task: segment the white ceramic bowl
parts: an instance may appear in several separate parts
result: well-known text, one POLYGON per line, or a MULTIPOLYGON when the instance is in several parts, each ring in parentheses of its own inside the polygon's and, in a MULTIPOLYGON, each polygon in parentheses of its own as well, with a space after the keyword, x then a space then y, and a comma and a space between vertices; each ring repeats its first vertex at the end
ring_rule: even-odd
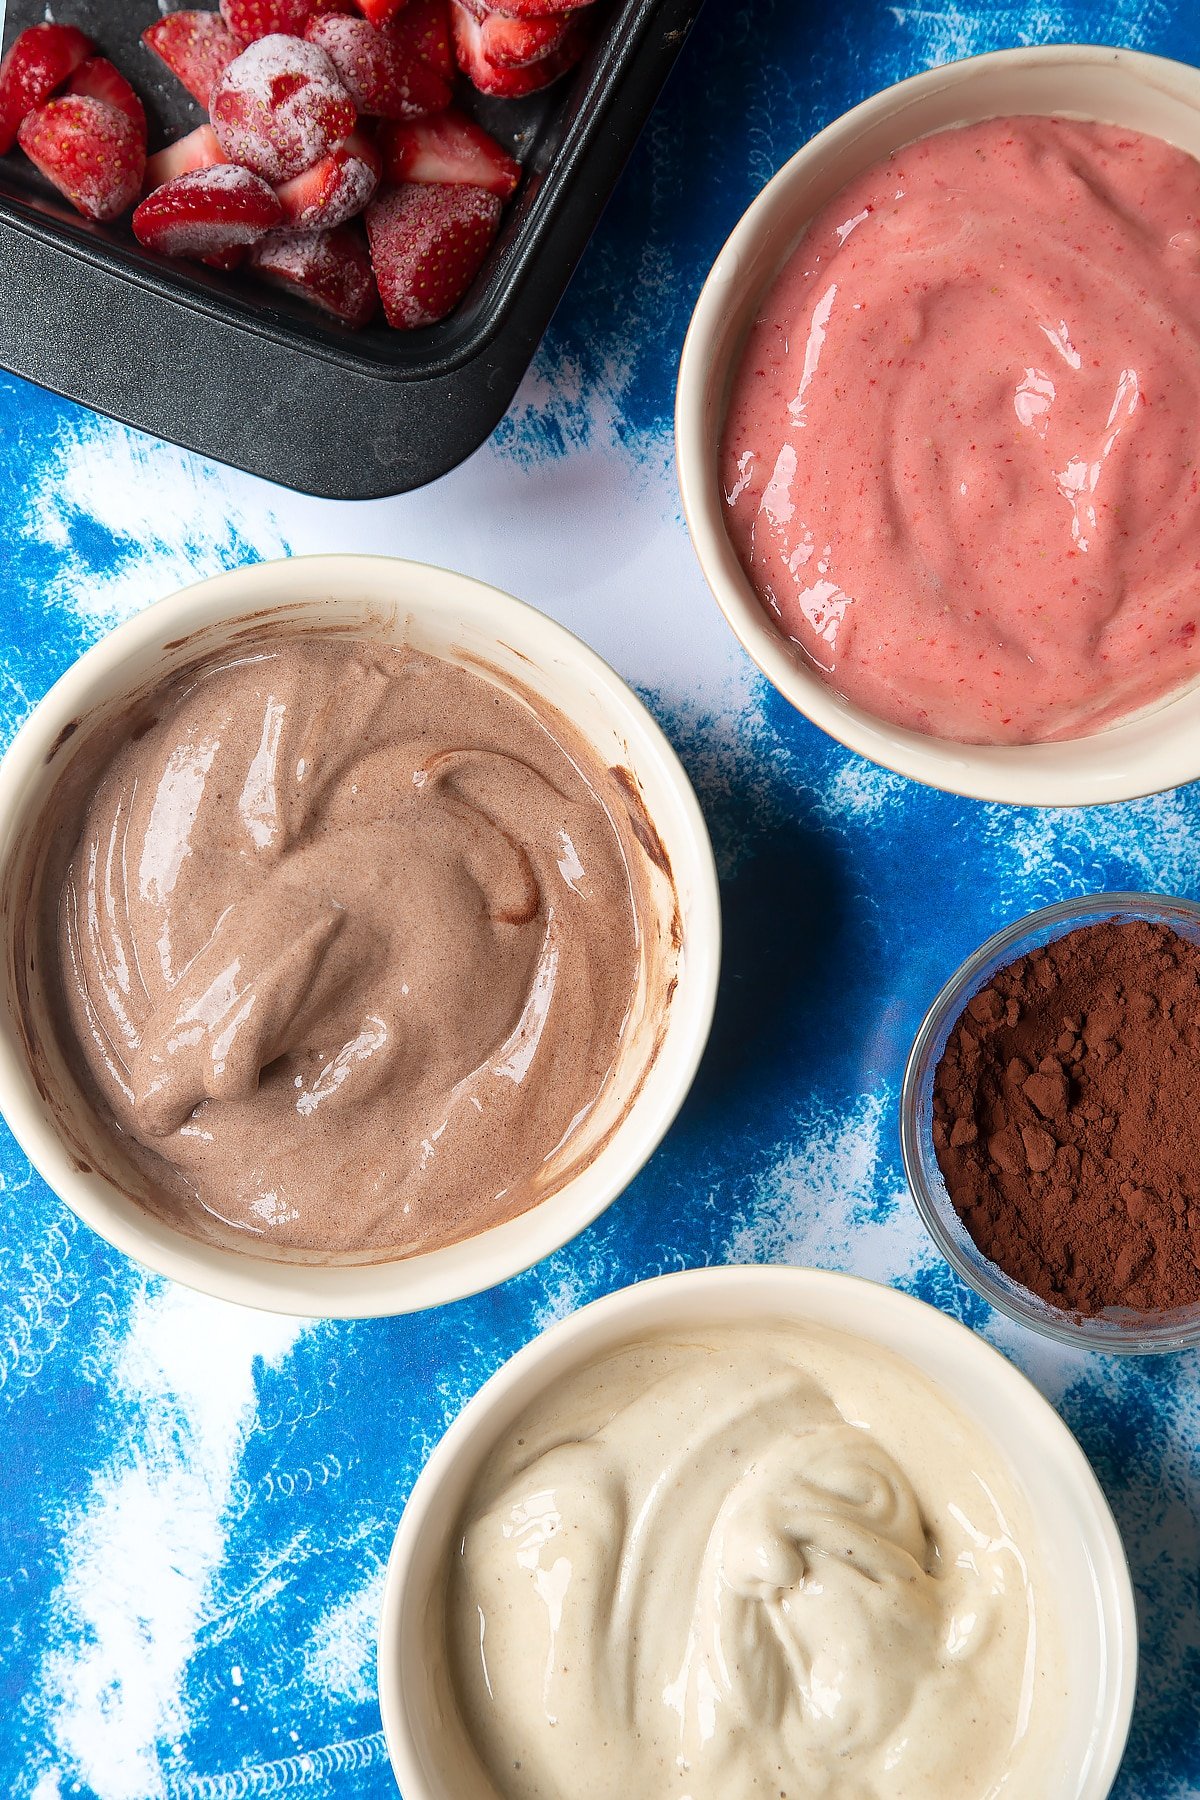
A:
POLYGON ((528 1267, 579 1233, 626 1187, 657 1146, 688 1091, 709 1032, 721 952, 717 878, 707 831, 686 774, 651 715, 612 670, 565 629, 524 604, 473 579, 432 567, 384 558, 336 555, 254 565, 186 589, 134 617, 83 656, 58 682, 22 727, 0 766, 0 1108, 26 1154, 56 1193, 104 1238, 145 1265, 212 1295, 276 1311, 331 1317, 377 1316, 428 1307, 473 1294, 528 1267), (132 1197, 111 1136, 82 1096, 44 1020, 37 977, 26 978, 23 944, 36 868, 47 852, 45 804, 96 724, 194 658, 242 638, 298 628, 344 630, 460 661, 515 692, 543 697, 574 723, 604 763, 628 769, 669 860, 675 887, 646 856, 658 931, 647 930, 645 960, 656 979, 644 981, 610 1096, 587 1126, 600 1146, 592 1161, 525 1214, 458 1244, 406 1259, 348 1266, 277 1260, 204 1244, 171 1227, 132 1197))
POLYGON ((1162 790, 1200 775, 1200 684, 1154 710, 1100 734, 1062 743, 1010 747, 962 745, 891 726, 841 697, 814 672, 800 650, 772 625, 738 560, 726 530, 717 458, 732 376, 760 301, 818 210, 848 182, 898 148, 941 129, 1005 115, 1063 115, 1112 123, 1158 136, 1200 158, 1200 71, 1165 59, 1095 46, 1046 46, 993 53, 942 66, 885 90, 843 115, 790 159, 746 211, 715 262, 697 303, 683 350, 677 391, 676 448, 684 511, 703 572, 734 633, 770 681, 797 709, 846 746, 890 769, 951 792, 992 801, 1063 806, 1116 801, 1162 790))
POLYGON ((790 1320, 823 1324, 885 1347, 914 1363, 996 1445, 1041 1529, 1044 1566, 1055 1575, 1070 1667, 1064 1685, 1069 1707, 1059 1738, 1059 1766, 1049 1771, 1037 1800, 1104 1800, 1123 1754, 1133 1707, 1137 1667, 1137 1627, 1129 1572, 1114 1519, 1084 1455, 1053 1409, 1012 1365, 967 1329, 919 1300, 856 1278, 801 1268, 729 1267, 672 1275, 633 1286, 587 1306, 531 1343, 500 1369, 451 1425, 417 1482, 397 1532, 385 1583, 379 1642, 380 1702, 387 1744, 404 1800, 495 1800, 494 1790, 465 1773, 473 1765, 445 1678, 442 1595, 456 1527, 480 1467, 529 1404, 579 1367, 651 1332, 790 1320))

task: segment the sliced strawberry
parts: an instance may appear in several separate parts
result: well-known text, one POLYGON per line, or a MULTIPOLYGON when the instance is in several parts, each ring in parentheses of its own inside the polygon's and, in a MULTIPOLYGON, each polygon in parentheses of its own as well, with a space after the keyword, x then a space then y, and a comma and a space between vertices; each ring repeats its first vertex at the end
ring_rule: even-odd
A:
POLYGON ((106 103, 84 95, 72 95, 50 101, 23 119, 17 138, 26 155, 83 215, 98 221, 113 220, 134 203, 141 188, 145 164, 145 144, 142 135, 126 115, 106 103))
POLYGON ((370 22, 378 27, 386 26, 406 4, 406 0, 357 0, 359 10, 370 22))
POLYGON ((477 89, 487 95, 518 99, 550 85, 569 71, 583 54, 591 35, 589 25, 581 20, 571 20, 555 47, 522 67, 496 61, 488 54, 487 31, 498 22, 490 14, 481 19, 461 0, 450 0, 455 54, 460 68, 477 89))
POLYGON ((526 68, 541 61, 562 49, 574 27, 570 16, 552 15, 542 19, 519 19, 488 11, 482 21, 482 46, 485 59, 497 68, 526 68))
POLYGON ((182 174, 164 185, 140 203, 133 217, 133 231, 141 245, 168 256, 209 259, 257 241, 280 222, 282 209, 274 191, 256 175, 231 163, 182 174))
POLYGON ((520 19, 539 19, 582 11, 593 4, 595 0, 487 0, 487 8, 492 12, 520 19))
POLYGON ((66 89, 67 94, 84 95, 103 102, 123 113, 138 130, 144 145, 147 129, 145 109, 140 99, 124 76, 113 64, 103 57, 94 57, 84 62, 72 77, 66 89))
POLYGON ((312 167, 275 189, 283 211, 283 227, 296 230, 330 229, 339 225, 362 212, 373 197, 381 176, 381 156, 374 144, 362 131, 354 131, 342 144, 312 167))
POLYGON ((265 281, 297 291, 356 330, 368 324, 378 311, 378 295, 367 250, 357 230, 343 228, 312 232, 273 232, 259 242, 250 255, 253 268, 265 281))
POLYGON ((521 176, 521 166, 487 132, 461 112, 451 109, 434 118, 403 123, 389 123, 381 128, 380 142, 385 180, 394 185, 403 182, 463 184, 483 188, 506 200, 514 193, 521 176))
POLYGON ((225 159, 211 127, 206 123, 149 158, 146 164, 144 190, 149 193, 181 175, 200 169, 223 164, 225 159))
POLYGON ((28 115, 46 102, 93 52, 94 46, 83 32, 72 26, 47 23, 30 27, 18 36, 0 63, 0 154, 6 154, 15 142, 19 126, 28 115))
POLYGON ((411 119, 442 111, 450 104, 450 85, 417 57, 415 53, 363 19, 333 16, 313 20, 306 28, 306 38, 326 52, 361 114, 394 119, 411 119))
POLYGON ((367 209, 366 220, 373 267, 389 324, 403 330, 432 324, 451 312, 468 289, 483 262, 499 226, 502 209, 500 198, 479 188, 460 185, 431 185, 406 183, 385 192, 367 209))
POLYGON ((212 126, 225 156, 273 183, 285 182, 321 159, 353 130, 356 120, 356 108, 325 51, 297 36, 270 35, 254 42, 222 73, 209 96, 212 126))
POLYGON ((389 28, 389 35, 403 47, 408 49, 448 82, 453 82, 457 71, 451 36, 448 0, 410 0, 389 28))
POLYGON ((230 30, 245 43, 273 34, 302 35, 310 18, 323 14, 352 12, 351 0, 220 0, 220 12, 230 30))
POLYGON ((222 72, 241 52, 244 46, 217 12, 187 10, 168 14, 142 32, 142 40, 167 66, 182 84, 203 106, 207 107, 211 89, 222 72))

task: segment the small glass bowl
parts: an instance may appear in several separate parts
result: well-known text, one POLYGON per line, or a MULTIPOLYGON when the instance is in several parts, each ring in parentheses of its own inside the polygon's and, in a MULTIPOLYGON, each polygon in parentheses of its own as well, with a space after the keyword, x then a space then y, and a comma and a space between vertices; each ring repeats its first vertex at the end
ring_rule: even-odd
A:
POLYGON ((919 1029, 905 1070, 900 1103, 901 1148, 906 1175, 920 1214, 937 1247, 958 1274, 992 1306, 1034 1331, 1065 1344, 1119 1354, 1143 1354, 1176 1351, 1200 1344, 1200 1304, 1167 1312, 1148 1313, 1124 1308, 1111 1308, 1091 1317, 1056 1308, 1010 1278, 979 1250, 953 1207, 936 1159, 932 1133, 934 1075, 950 1034, 968 1002, 1000 969, 1078 927, 1104 919, 1138 919, 1166 925, 1192 942, 1200 943, 1200 904, 1180 899, 1132 893, 1107 893, 1049 905, 992 935, 941 989, 919 1029))

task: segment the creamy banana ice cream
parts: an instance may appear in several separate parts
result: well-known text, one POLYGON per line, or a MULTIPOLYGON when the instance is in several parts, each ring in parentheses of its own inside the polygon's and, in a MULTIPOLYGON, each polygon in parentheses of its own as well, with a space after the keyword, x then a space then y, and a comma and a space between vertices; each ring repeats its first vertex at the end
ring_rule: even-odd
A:
POLYGON ((468 1501, 446 1590, 447 1660, 456 1706, 493 1792, 507 1800, 979 1800, 1002 1793, 1041 1797, 1063 1677, 1034 1526, 997 1450, 916 1370, 882 1349, 834 1332, 765 1322, 762 1329, 718 1328, 687 1341, 647 1338, 562 1381, 530 1408, 489 1458, 468 1501))

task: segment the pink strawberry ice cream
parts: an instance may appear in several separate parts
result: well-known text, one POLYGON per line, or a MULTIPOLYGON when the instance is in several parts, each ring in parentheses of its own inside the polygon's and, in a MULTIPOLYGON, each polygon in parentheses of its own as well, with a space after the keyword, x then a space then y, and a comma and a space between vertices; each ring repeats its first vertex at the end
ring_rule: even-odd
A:
POLYGON ((941 132, 898 152, 844 189, 818 214, 762 304, 733 384, 720 458, 730 537, 764 604, 832 686, 883 720, 951 740, 1015 744, 1085 735, 1165 699, 1200 672, 1200 162, 1156 139, 1105 125, 1017 117, 941 132))

